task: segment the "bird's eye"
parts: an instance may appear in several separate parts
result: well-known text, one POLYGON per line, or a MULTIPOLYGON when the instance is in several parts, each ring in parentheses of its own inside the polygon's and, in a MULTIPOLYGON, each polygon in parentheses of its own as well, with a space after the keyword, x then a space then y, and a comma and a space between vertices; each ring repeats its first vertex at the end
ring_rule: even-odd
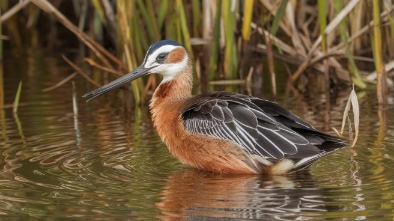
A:
POLYGON ((169 53, 161 53, 157 56, 156 61, 159 63, 163 63, 166 58, 167 58, 168 54, 169 53))

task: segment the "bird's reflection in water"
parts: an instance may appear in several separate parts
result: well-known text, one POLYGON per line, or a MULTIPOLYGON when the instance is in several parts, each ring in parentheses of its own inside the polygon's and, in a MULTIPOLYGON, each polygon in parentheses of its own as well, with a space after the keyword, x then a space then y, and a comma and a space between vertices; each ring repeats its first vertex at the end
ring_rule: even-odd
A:
POLYGON ((308 220, 315 218, 319 214, 333 209, 328 208, 323 200, 322 193, 324 190, 316 187, 309 173, 307 172, 292 174, 284 176, 277 176, 265 177, 257 175, 229 175, 217 174, 193 170, 186 170, 177 172, 170 176, 160 196, 159 202, 157 206, 162 212, 161 219, 168 220, 174 220, 185 219, 189 220, 210 218, 229 219, 233 218, 238 219, 248 219, 271 220, 275 219, 284 220, 295 220, 297 219, 308 220))

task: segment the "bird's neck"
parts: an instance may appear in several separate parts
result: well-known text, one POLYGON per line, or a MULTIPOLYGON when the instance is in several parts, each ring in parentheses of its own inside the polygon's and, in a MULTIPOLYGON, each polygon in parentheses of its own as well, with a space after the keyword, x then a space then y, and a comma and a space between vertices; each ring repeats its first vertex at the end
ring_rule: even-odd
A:
POLYGON ((191 63, 189 60, 187 67, 181 71, 172 79, 161 83, 155 91, 151 100, 150 107, 152 115, 152 119, 157 130, 160 136, 164 140, 168 139, 167 138, 166 132, 171 130, 169 126, 171 126, 170 122, 179 122, 178 118, 183 106, 185 100, 191 97, 192 83, 192 68, 191 63))
POLYGON ((153 106, 158 102, 160 103, 164 101, 179 101, 184 100, 191 97, 192 85, 192 67, 189 59, 188 64, 185 68, 175 75, 173 79, 167 81, 161 82, 157 89, 155 91, 152 98, 151 104, 151 108, 155 107, 153 106))

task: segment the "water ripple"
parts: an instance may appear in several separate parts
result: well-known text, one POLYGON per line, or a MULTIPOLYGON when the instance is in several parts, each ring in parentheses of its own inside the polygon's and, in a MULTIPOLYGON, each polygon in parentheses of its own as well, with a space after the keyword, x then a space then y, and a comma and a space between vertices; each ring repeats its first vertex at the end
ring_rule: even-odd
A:
MULTIPOLYGON (((355 148, 345 148, 319 160, 309 173, 300 173, 283 176, 242 176, 214 174, 195 170, 181 164, 171 156, 153 128, 148 108, 128 108, 109 96, 88 104, 79 98, 79 109, 78 122, 74 122, 71 97, 71 86, 66 84, 50 93, 42 93, 40 88, 34 87, 29 82, 41 82, 46 87, 58 82, 68 73, 48 75, 27 76, 28 81, 22 95, 24 104, 15 116, 8 108, 2 114, 0 133, 0 216, 8 218, 17 217, 21 219, 33 217, 41 219, 130 219, 200 220, 204 219, 231 220, 249 219, 268 220, 363 220, 391 220, 393 216, 394 188, 394 118, 387 118, 386 138, 379 137, 379 124, 376 117, 378 111, 373 105, 373 98, 367 97, 361 99, 362 116, 359 140, 355 148), (74 129, 75 123, 79 128, 79 132, 74 129)), ((342 113, 348 94, 345 90, 330 111, 331 125, 321 122, 326 117, 324 96, 283 97, 279 102, 326 132, 332 133, 331 127, 340 128, 342 113)), ((82 94, 89 90, 84 83, 77 81, 78 94, 82 94)), ((6 88, 6 103, 12 103, 13 94, 6 88)))

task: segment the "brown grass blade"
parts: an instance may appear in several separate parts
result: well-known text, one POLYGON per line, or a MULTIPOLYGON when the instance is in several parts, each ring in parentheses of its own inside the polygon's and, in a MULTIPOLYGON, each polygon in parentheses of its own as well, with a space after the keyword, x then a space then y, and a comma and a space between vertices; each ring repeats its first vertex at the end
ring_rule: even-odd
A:
POLYGON ((78 114, 78 110, 77 93, 75 83, 76 82, 72 81, 72 96, 73 106, 74 124, 74 129, 75 129, 77 145, 80 145, 81 139, 80 131, 79 127, 78 114))
POLYGON ((65 55, 62 55, 62 58, 72 67, 87 80, 91 83, 98 87, 102 86, 101 85, 92 79, 80 68, 75 64, 68 59, 65 55))
MULTIPOLYGON (((259 34, 263 35, 264 36, 268 36, 275 45, 288 54, 294 57, 298 57, 303 55, 301 55, 300 56, 296 49, 273 35, 269 32, 257 26, 257 24, 253 23, 252 22, 251 27, 257 30, 259 34)), ((258 47, 262 47, 262 45, 258 43, 258 47)))
POLYGON ((276 91, 277 93, 276 86, 276 76, 274 66, 273 53, 272 49, 272 45, 269 37, 267 36, 265 36, 266 45, 268 50, 267 51, 268 63, 270 75, 271 81, 271 88, 272 96, 275 100, 276 96, 276 91))
POLYGON ((342 125, 340 133, 341 137, 346 123, 346 119, 348 118, 348 114, 350 110, 351 107, 353 112, 353 116, 355 131, 355 136, 353 140, 352 147, 354 147, 357 141, 359 133, 359 119, 360 111, 359 106, 358 99, 353 86, 353 88, 349 96, 348 101, 346 105, 345 109, 343 113, 342 125))
POLYGON ((301 40, 300 33, 297 28, 295 22, 295 16, 294 11, 295 11, 292 6, 292 4, 287 4, 286 15, 292 34, 288 37, 290 37, 292 41, 294 46, 298 53, 304 56, 306 55, 306 52, 301 40))
MULTIPOLYGON (((277 9, 278 7, 271 4, 273 2, 269 0, 260 0, 261 4, 263 4, 266 9, 275 17, 277 16, 278 9, 277 11, 277 9)), ((289 36, 291 36, 292 33, 290 29, 286 23, 285 23, 282 18, 280 22, 279 20, 279 25, 282 31, 283 31, 289 36)), ((279 6, 280 8, 280 5, 279 6)))
POLYGON ((31 0, 35 5, 44 11, 50 14, 54 15, 55 18, 62 24, 77 36, 80 40, 86 44, 107 67, 113 68, 109 62, 104 56, 104 55, 116 63, 125 70, 128 71, 127 67, 119 59, 114 56, 103 47, 86 34, 83 32, 68 19, 59 11, 51 4, 46 0, 31 0))
POLYGON ((94 59, 88 58, 87 57, 83 59, 85 60, 85 61, 89 63, 89 65, 93 66, 97 68, 107 72, 112 73, 119 76, 123 76, 123 74, 118 72, 118 71, 108 68, 98 64, 98 63, 93 60, 94 59))
POLYGON ((349 98, 350 98, 352 104, 352 108, 354 120, 355 136, 353 142, 352 147, 354 147, 358 139, 359 131, 359 120, 360 110, 357 96, 353 88, 352 92, 351 93, 349 98))
POLYGON ((22 9, 32 1, 30 0, 27 0, 23 1, 19 1, 19 3, 15 5, 10 9, 5 12, 5 13, 1 15, 0 19, 0 23, 2 23, 11 17, 15 14, 22 9))
POLYGON ((59 87, 64 84, 70 80, 78 74, 79 73, 75 72, 74 73, 64 79, 58 83, 50 87, 43 89, 42 92, 47 92, 52 90, 58 87, 59 87))
POLYGON ((209 84, 212 85, 228 85, 241 84, 245 84, 246 81, 244 80, 239 79, 235 79, 233 80, 226 80, 210 81, 209 84))
MULTIPOLYGON (((365 79, 366 80, 370 82, 371 82, 375 81, 376 84, 376 81, 377 75, 376 70, 374 71, 369 74, 368 75, 365 79)), ((388 72, 392 71, 393 69, 394 71, 394 60, 386 64, 385 65, 384 69, 388 72)))
MULTIPOLYGON (((343 9, 327 26, 325 32, 324 30, 325 35, 328 35, 333 30, 337 27, 344 17, 348 15, 351 10, 358 4, 360 0, 351 0, 343 9)), ((291 82, 295 82, 298 78, 305 70, 308 67, 312 57, 315 51, 318 47, 320 44, 322 40, 322 36, 320 35, 319 37, 314 43, 312 47, 309 51, 307 56, 305 60, 299 67, 296 72, 292 75, 291 80, 291 82)))

